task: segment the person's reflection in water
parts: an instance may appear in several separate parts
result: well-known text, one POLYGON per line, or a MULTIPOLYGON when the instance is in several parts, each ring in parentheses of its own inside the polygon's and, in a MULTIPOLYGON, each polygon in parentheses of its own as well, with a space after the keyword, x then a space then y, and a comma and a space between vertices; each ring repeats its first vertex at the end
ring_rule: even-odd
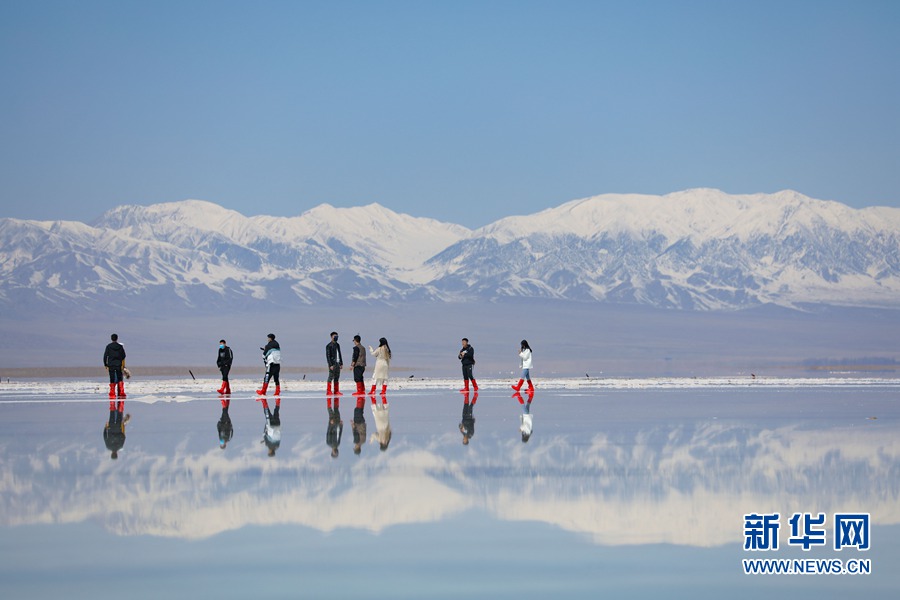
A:
POLYGON ((260 443, 265 443, 268 449, 268 456, 273 457, 280 445, 281 441, 280 404, 281 400, 280 397, 276 397, 276 404, 274 412, 270 412, 266 397, 261 397, 257 399, 262 402, 265 418, 264 438, 260 443))
POLYGON ((224 450, 227 444, 233 438, 233 425, 229 413, 230 401, 231 400, 221 396, 221 401, 222 411, 221 416, 217 424, 217 428, 219 437, 219 447, 224 450))
POLYGON ((532 435, 533 427, 533 418, 531 414, 531 406, 534 395, 534 391, 529 389, 527 393, 527 402, 518 390, 513 396, 519 402, 522 407, 522 413, 520 416, 520 429, 522 443, 527 443, 532 435))
POLYGON ((339 447, 341 439, 343 427, 343 422, 340 415, 339 406, 340 399, 336 397, 333 400, 330 396, 327 398, 328 420, 328 425, 326 433, 326 443, 331 449, 331 458, 337 458, 339 454, 339 447))
POLYGON ((360 455, 362 444, 366 442, 367 426, 364 417, 364 412, 365 396, 358 396, 351 426, 353 434, 354 449, 353 450, 355 455, 360 455))
POLYGON ((387 451, 392 435, 389 417, 389 408, 386 395, 381 395, 381 405, 378 404, 375 394, 370 395, 371 401, 371 407, 376 428, 376 432, 372 435, 372 441, 377 440, 381 451, 387 451))
POLYGON ((124 407, 124 401, 109 401, 109 417, 108 421, 104 426, 103 437, 106 447, 111 453, 110 458, 114 460, 118 458, 118 451, 122 449, 126 440, 125 431, 125 425, 130 419, 130 414, 123 417, 124 407))
POLYGON ((470 440, 475 435, 474 426, 475 428, 474 407, 478 398, 478 393, 476 390, 470 401, 469 391, 464 392, 464 403, 462 413, 462 419, 459 425, 459 430, 462 434, 462 441, 463 445, 468 445, 470 440))

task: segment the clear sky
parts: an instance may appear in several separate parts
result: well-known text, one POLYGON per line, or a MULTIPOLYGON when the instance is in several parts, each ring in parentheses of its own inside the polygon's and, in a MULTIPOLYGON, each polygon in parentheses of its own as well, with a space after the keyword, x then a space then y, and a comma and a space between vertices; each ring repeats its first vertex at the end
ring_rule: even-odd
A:
POLYGON ((91 221, 111 207, 199 198, 248 214, 296 215, 322 202, 349 207, 377 202, 397 211, 478 227, 506 215, 530 213, 574 199, 609 192, 666 193, 694 187, 715 187, 730 193, 774 192, 785 188, 855 206, 900 205, 900 1, 764 1, 371 1, 367 2, 0 0, 0 217, 91 221))

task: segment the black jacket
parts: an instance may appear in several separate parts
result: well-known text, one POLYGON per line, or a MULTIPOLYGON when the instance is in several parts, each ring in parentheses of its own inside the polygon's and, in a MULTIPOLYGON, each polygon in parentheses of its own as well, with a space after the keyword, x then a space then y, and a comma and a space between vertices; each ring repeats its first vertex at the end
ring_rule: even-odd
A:
POLYGON ((228 443, 233 437, 233 424, 229 415, 227 409, 223 409, 221 417, 217 424, 217 428, 220 442, 228 443))
POLYGON ((329 417, 329 421, 326 433, 326 444, 332 448, 338 448, 342 437, 343 424, 340 413, 338 409, 328 409, 329 417))
POLYGON ((331 341, 326 346, 326 359, 329 367, 336 366, 343 367, 342 357, 339 342, 331 341))
POLYGON ((474 405, 468 403, 463 405, 462 418, 459 427, 460 431, 469 438, 474 437, 474 428, 475 424, 474 411, 474 405))
POLYGON ((108 344, 106 347, 103 357, 103 363, 105 367, 116 369, 121 369, 126 356, 124 348, 121 344, 116 341, 108 344))
POLYGON ((461 356, 460 357, 461 363, 464 365, 475 365, 474 350, 473 345, 469 345, 460 351, 461 356))
POLYGON ((227 367, 230 368, 232 364, 233 360, 233 353, 231 348, 227 346, 218 350, 217 365, 219 369, 227 367))
POLYGON ((105 427, 103 433, 104 442, 108 450, 115 452, 122 449, 124 446, 126 435, 125 437, 124 427, 117 425, 105 427))

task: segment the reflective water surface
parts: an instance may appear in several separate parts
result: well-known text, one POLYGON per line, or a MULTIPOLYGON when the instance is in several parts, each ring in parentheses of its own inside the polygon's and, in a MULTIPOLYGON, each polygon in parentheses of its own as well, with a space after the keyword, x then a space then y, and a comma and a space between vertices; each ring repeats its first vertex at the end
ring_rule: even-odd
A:
POLYGON ((784 590, 794 597, 894 597, 900 586, 900 385, 849 389, 810 386, 733 390, 725 386, 688 389, 539 389, 534 396, 511 396, 498 387, 471 396, 433 389, 389 391, 387 396, 329 399, 313 393, 294 393, 261 402, 250 396, 186 398, 174 403, 130 397, 119 406, 95 395, 0 396, 0 559, 0 597, 99 597, 113 585, 123 597, 265 597, 306 598, 367 596, 376 598, 537 597, 563 593, 568 597, 756 597, 759 593, 784 590), (868 513, 871 517, 871 549, 833 549, 830 529, 824 546, 804 551, 788 542, 791 513, 868 513), (744 575, 742 559, 791 558, 869 560, 872 573, 865 575, 744 575), (778 512, 781 516, 780 549, 766 552, 745 552, 744 514, 778 512))

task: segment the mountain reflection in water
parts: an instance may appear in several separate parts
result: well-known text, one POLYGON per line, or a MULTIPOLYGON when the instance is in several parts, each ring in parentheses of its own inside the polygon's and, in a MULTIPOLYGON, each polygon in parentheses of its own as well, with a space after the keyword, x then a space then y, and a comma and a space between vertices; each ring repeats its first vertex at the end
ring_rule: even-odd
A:
MULTIPOLYGON (((525 403, 495 393, 474 402, 447 394, 389 396, 393 442, 382 452, 375 432, 354 454, 354 440, 345 436, 346 452, 335 453, 342 440, 331 422, 324 444, 321 399, 285 398, 280 404, 280 447, 275 457, 259 441, 271 430, 271 415, 250 399, 232 400, 228 412, 219 400, 145 406, 131 401, 128 439, 113 462, 95 426, 108 416, 99 404, 1 406, 16 417, 2 423, 1 526, 98 522, 117 535, 145 535, 198 539, 253 525, 294 524, 325 531, 348 527, 377 533, 396 525, 431 523, 474 509, 498 521, 541 522, 579 534, 601 545, 668 544, 703 547, 739 543, 741 514, 755 512, 863 510, 879 525, 900 524, 900 428, 895 420, 712 418, 696 415, 687 404, 682 417, 669 419, 650 410, 641 418, 617 418, 625 408, 619 396, 608 400, 540 393, 527 408, 533 420, 533 437, 524 444, 520 430, 525 403), (228 416, 228 444, 221 443, 223 414, 228 416)), ((369 404, 346 395, 344 406, 363 407, 372 433, 380 422, 369 404)))

